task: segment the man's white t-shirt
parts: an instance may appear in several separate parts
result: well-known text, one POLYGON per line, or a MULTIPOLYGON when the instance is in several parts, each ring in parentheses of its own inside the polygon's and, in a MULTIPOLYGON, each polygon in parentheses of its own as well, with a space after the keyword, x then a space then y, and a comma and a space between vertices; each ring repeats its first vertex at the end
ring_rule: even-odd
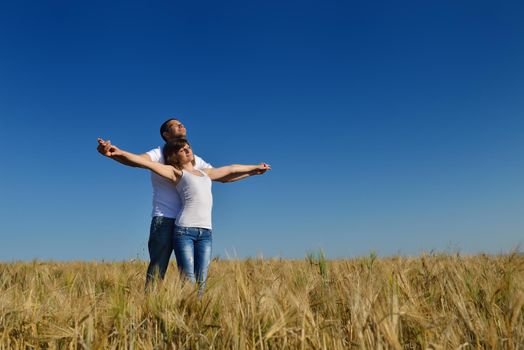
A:
MULTIPOLYGON (((179 214, 182 207, 182 203, 174 183, 161 176, 151 172, 151 179, 153 190, 153 205, 152 216, 161 216, 175 219, 179 214)), ((164 164, 164 160, 161 147, 158 147, 147 152, 152 161, 164 164)), ((195 168, 201 170, 201 169, 212 168, 212 166, 199 157, 195 155, 195 168)))

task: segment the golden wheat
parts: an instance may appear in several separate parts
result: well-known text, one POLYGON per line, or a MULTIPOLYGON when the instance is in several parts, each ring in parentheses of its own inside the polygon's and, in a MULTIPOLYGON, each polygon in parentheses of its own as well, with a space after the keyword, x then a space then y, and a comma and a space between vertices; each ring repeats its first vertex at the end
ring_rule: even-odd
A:
POLYGON ((368 257, 345 260, 326 260, 321 256, 308 256, 306 260, 262 259, 212 261, 205 295, 200 298, 194 287, 179 277, 173 264, 169 267, 167 279, 153 286, 148 292, 144 292, 145 262, 137 261, 118 263, 88 262, 21 262, 0 264, 0 349, 331 349, 440 349, 457 348, 524 349, 524 256, 517 254, 494 256, 482 255, 466 257, 457 255, 431 254, 414 258, 406 257, 378 258, 372 254, 368 257))

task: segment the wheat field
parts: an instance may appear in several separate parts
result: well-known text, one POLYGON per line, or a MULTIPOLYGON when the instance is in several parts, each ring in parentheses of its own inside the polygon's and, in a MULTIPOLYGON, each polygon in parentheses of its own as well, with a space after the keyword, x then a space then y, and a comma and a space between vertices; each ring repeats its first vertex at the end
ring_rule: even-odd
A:
POLYGON ((311 254, 302 260, 270 259, 216 260, 211 263, 207 287, 203 296, 199 297, 196 288, 178 276, 175 264, 170 266, 165 280, 144 291, 146 261, 112 262, 53 262, 43 261, 0 263, 0 349, 384 349, 524 349, 524 255, 516 253, 495 256, 487 255, 463 256, 456 254, 425 254, 418 257, 401 257, 379 258, 375 255, 345 260, 326 260, 322 254, 311 254))

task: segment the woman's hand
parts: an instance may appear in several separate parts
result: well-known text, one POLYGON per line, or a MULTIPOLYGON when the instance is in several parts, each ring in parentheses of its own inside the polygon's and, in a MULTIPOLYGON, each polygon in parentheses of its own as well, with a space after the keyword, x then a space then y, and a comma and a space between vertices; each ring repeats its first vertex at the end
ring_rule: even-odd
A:
POLYGON ((110 141, 106 141, 100 138, 98 138, 98 142, 99 144, 97 148, 98 151, 102 154, 106 156, 111 158, 114 157, 123 156, 124 152, 114 145, 112 145, 110 141))
POLYGON ((251 175, 257 175, 264 174, 266 171, 271 169, 271 167, 269 164, 265 163, 260 163, 257 167, 250 172, 251 175))
POLYGON ((107 141, 99 137, 100 138, 97 138, 98 143, 97 150, 99 153, 105 156, 110 157, 110 153, 111 143, 108 139, 107 141))
POLYGON ((98 137, 99 146, 97 148, 101 154, 127 165, 134 167, 138 167, 151 170, 157 174, 177 183, 182 173, 180 170, 169 165, 165 165, 157 162, 153 162, 147 154, 139 155, 120 149, 116 146, 111 144, 110 141, 106 141, 98 137))

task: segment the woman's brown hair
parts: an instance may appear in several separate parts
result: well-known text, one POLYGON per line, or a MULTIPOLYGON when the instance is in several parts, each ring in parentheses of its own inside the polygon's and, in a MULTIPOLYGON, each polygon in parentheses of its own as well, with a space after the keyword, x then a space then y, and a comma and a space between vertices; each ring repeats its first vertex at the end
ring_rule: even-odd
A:
MULTIPOLYGON (((187 139, 179 138, 173 140, 169 142, 166 142, 162 149, 164 160, 165 165, 171 165, 177 168, 180 168, 180 164, 178 162, 176 155, 178 151, 187 145, 191 147, 187 139)), ((195 166, 195 162, 194 158, 192 162, 195 166)))

